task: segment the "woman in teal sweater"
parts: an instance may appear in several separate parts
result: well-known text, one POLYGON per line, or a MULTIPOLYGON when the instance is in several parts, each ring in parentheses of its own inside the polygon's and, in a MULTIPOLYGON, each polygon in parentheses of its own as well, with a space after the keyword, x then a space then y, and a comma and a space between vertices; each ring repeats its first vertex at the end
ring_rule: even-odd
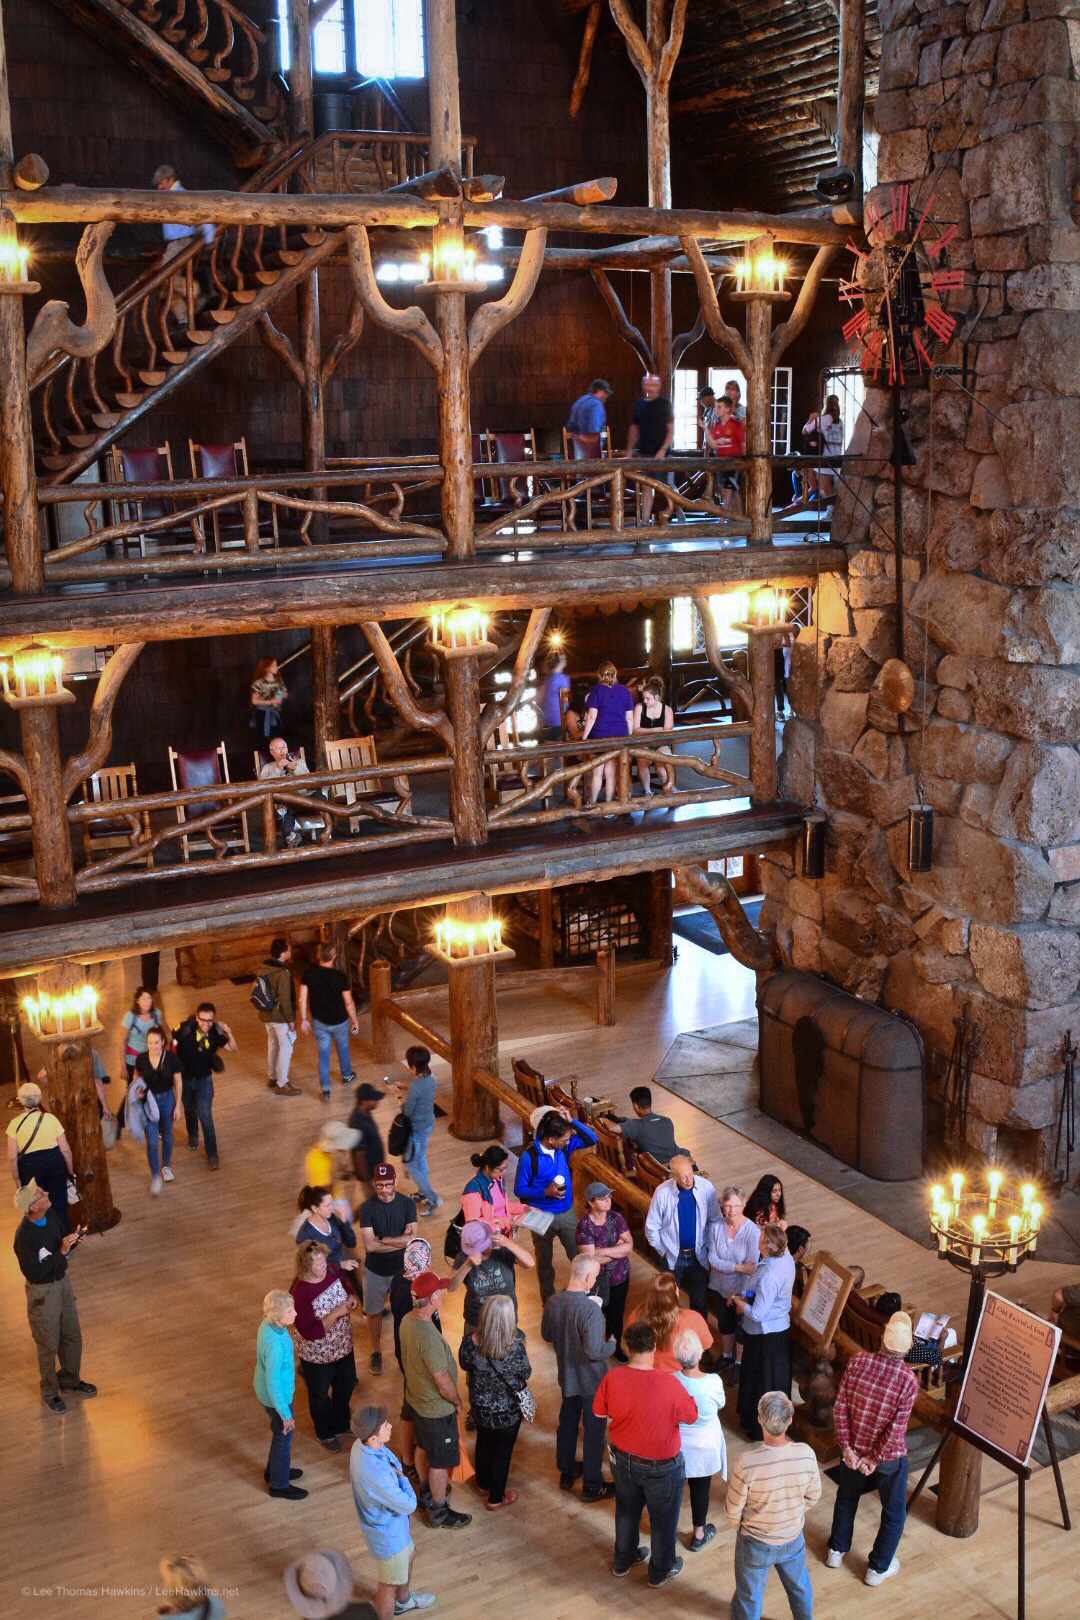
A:
POLYGON ((263 1302, 263 1319, 258 1330, 254 1389, 270 1418, 271 1442, 267 1466, 264 1472, 271 1496, 295 1500, 305 1498, 309 1492, 292 1483, 302 1475, 302 1470, 290 1468, 291 1445, 295 1424, 292 1406, 295 1387, 295 1370, 293 1344, 289 1329, 296 1316, 295 1305, 290 1293, 275 1289, 266 1295, 263 1302))

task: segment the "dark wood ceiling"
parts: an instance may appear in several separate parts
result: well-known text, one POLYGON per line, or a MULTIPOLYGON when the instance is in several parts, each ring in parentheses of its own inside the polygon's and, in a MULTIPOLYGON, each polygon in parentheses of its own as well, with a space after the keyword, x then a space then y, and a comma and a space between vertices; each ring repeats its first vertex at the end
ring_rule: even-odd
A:
MULTIPOLYGON (((813 185, 818 174, 836 161, 833 140, 838 63, 838 17, 831 0, 690 0, 685 36, 671 86, 672 144, 709 174, 720 204, 788 210, 814 202, 813 185)), ((876 0, 867 0, 867 96, 876 96, 881 42, 876 0)), ((608 48, 624 47, 604 6, 602 39, 608 48)), ((579 10, 583 0, 563 0, 567 10, 579 10)), ((637 0, 635 11, 644 22, 644 4, 637 0)))

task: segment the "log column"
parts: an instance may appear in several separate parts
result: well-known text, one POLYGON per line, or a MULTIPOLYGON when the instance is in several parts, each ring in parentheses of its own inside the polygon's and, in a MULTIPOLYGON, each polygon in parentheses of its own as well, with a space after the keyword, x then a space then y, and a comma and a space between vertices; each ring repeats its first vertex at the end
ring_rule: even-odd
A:
MULTIPOLYGON (((479 1067, 498 1074, 498 1032, 493 963, 467 962, 449 968, 449 1009, 452 1085, 452 1135, 467 1141, 491 1140, 502 1134, 497 1099, 475 1083, 473 1076, 479 1067)), ((490 917, 490 900, 486 894, 476 894, 447 906, 447 918, 466 925, 481 926, 490 917)))
POLYGON ((28 796, 35 867, 41 904, 44 908, 59 909, 75 906, 76 898, 72 845, 65 811, 66 801, 62 785, 63 769, 56 707, 36 706, 20 711, 22 750, 28 774, 28 796))
MULTIPOLYGON (((48 1084, 47 1107, 61 1120, 71 1149, 76 1181, 88 1225, 95 1231, 105 1231, 122 1218, 113 1201, 92 1070, 92 1049, 90 1039, 73 1037, 70 1041, 44 1044, 44 1063, 48 1084)), ((84 982, 84 974, 74 964, 64 963, 40 976, 40 989, 58 996, 84 982)))
POLYGON ((778 777, 776 745, 774 651, 787 631, 785 626, 758 626, 747 624, 741 627, 747 631, 749 678, 753 693, 753 705, 749 743, 749 772, 751 780, 751 803, 768 804, 778 796, 778 777))
POLYGON ((479 845, 487 842, 487 823, 483 776, 483 755, 478 658, 471 656, 457 656, 444 660, 443 670, 446 710, 452 724, 454 741, 450 773, 449 806, 454 828, 455 842, 466 847, 479 845))
POLYGON ((750 543, 772 543, 771 392, 773 366, 771 344, 771 303, 763 297, 751 297, 747 303, 747 343, 751 360, 751 368, 747 378, 747 454, 751 458, 747 478, 747 514, 751 524, 750 543))
POLYGON ((944 1535, 963 1539, 971 1536, 978 1530, 982 1464, 982 1453, 954 1434, 948 1440, 941 1456, 935 1526, 944 1535))

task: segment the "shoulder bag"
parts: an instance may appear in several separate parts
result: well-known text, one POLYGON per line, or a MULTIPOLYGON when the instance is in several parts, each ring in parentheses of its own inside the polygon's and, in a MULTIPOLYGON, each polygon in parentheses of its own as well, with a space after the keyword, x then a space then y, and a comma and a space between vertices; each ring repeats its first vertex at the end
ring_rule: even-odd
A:
POLYGON ((516 1389, 510 1381, 489 1358, 480 1355, 479 1359, 485 1362, 499 1380, 514 1396, 520 1409, 523 1420, 530 1423, 534 1421, 537 1411, 537 1404, 535 1399, 525 1383, 516 1389))

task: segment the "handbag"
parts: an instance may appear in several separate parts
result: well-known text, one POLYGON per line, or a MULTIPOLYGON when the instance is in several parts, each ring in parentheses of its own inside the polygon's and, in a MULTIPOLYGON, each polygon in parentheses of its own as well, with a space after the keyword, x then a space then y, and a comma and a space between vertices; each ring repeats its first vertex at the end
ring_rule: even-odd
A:
POLYGON ((514 1395, 521 1412, 523 1420, 530 1423, 534 1421, 537 1413, 537 1403, 531 1392, 524 1383, 520 1388, 515 1388, 495 1364, 488 1357, 483 1357, 487 1364, 507 1389, 514 1395))
POLYGON ((389 1130, 387 1140, 388 1151, 391 1155, 403 1158, 407 1162, 411 1156, 409 1151, 412 1141, 412 1125, 410 1117, 400 1110, 394 1117, 389 1130))

